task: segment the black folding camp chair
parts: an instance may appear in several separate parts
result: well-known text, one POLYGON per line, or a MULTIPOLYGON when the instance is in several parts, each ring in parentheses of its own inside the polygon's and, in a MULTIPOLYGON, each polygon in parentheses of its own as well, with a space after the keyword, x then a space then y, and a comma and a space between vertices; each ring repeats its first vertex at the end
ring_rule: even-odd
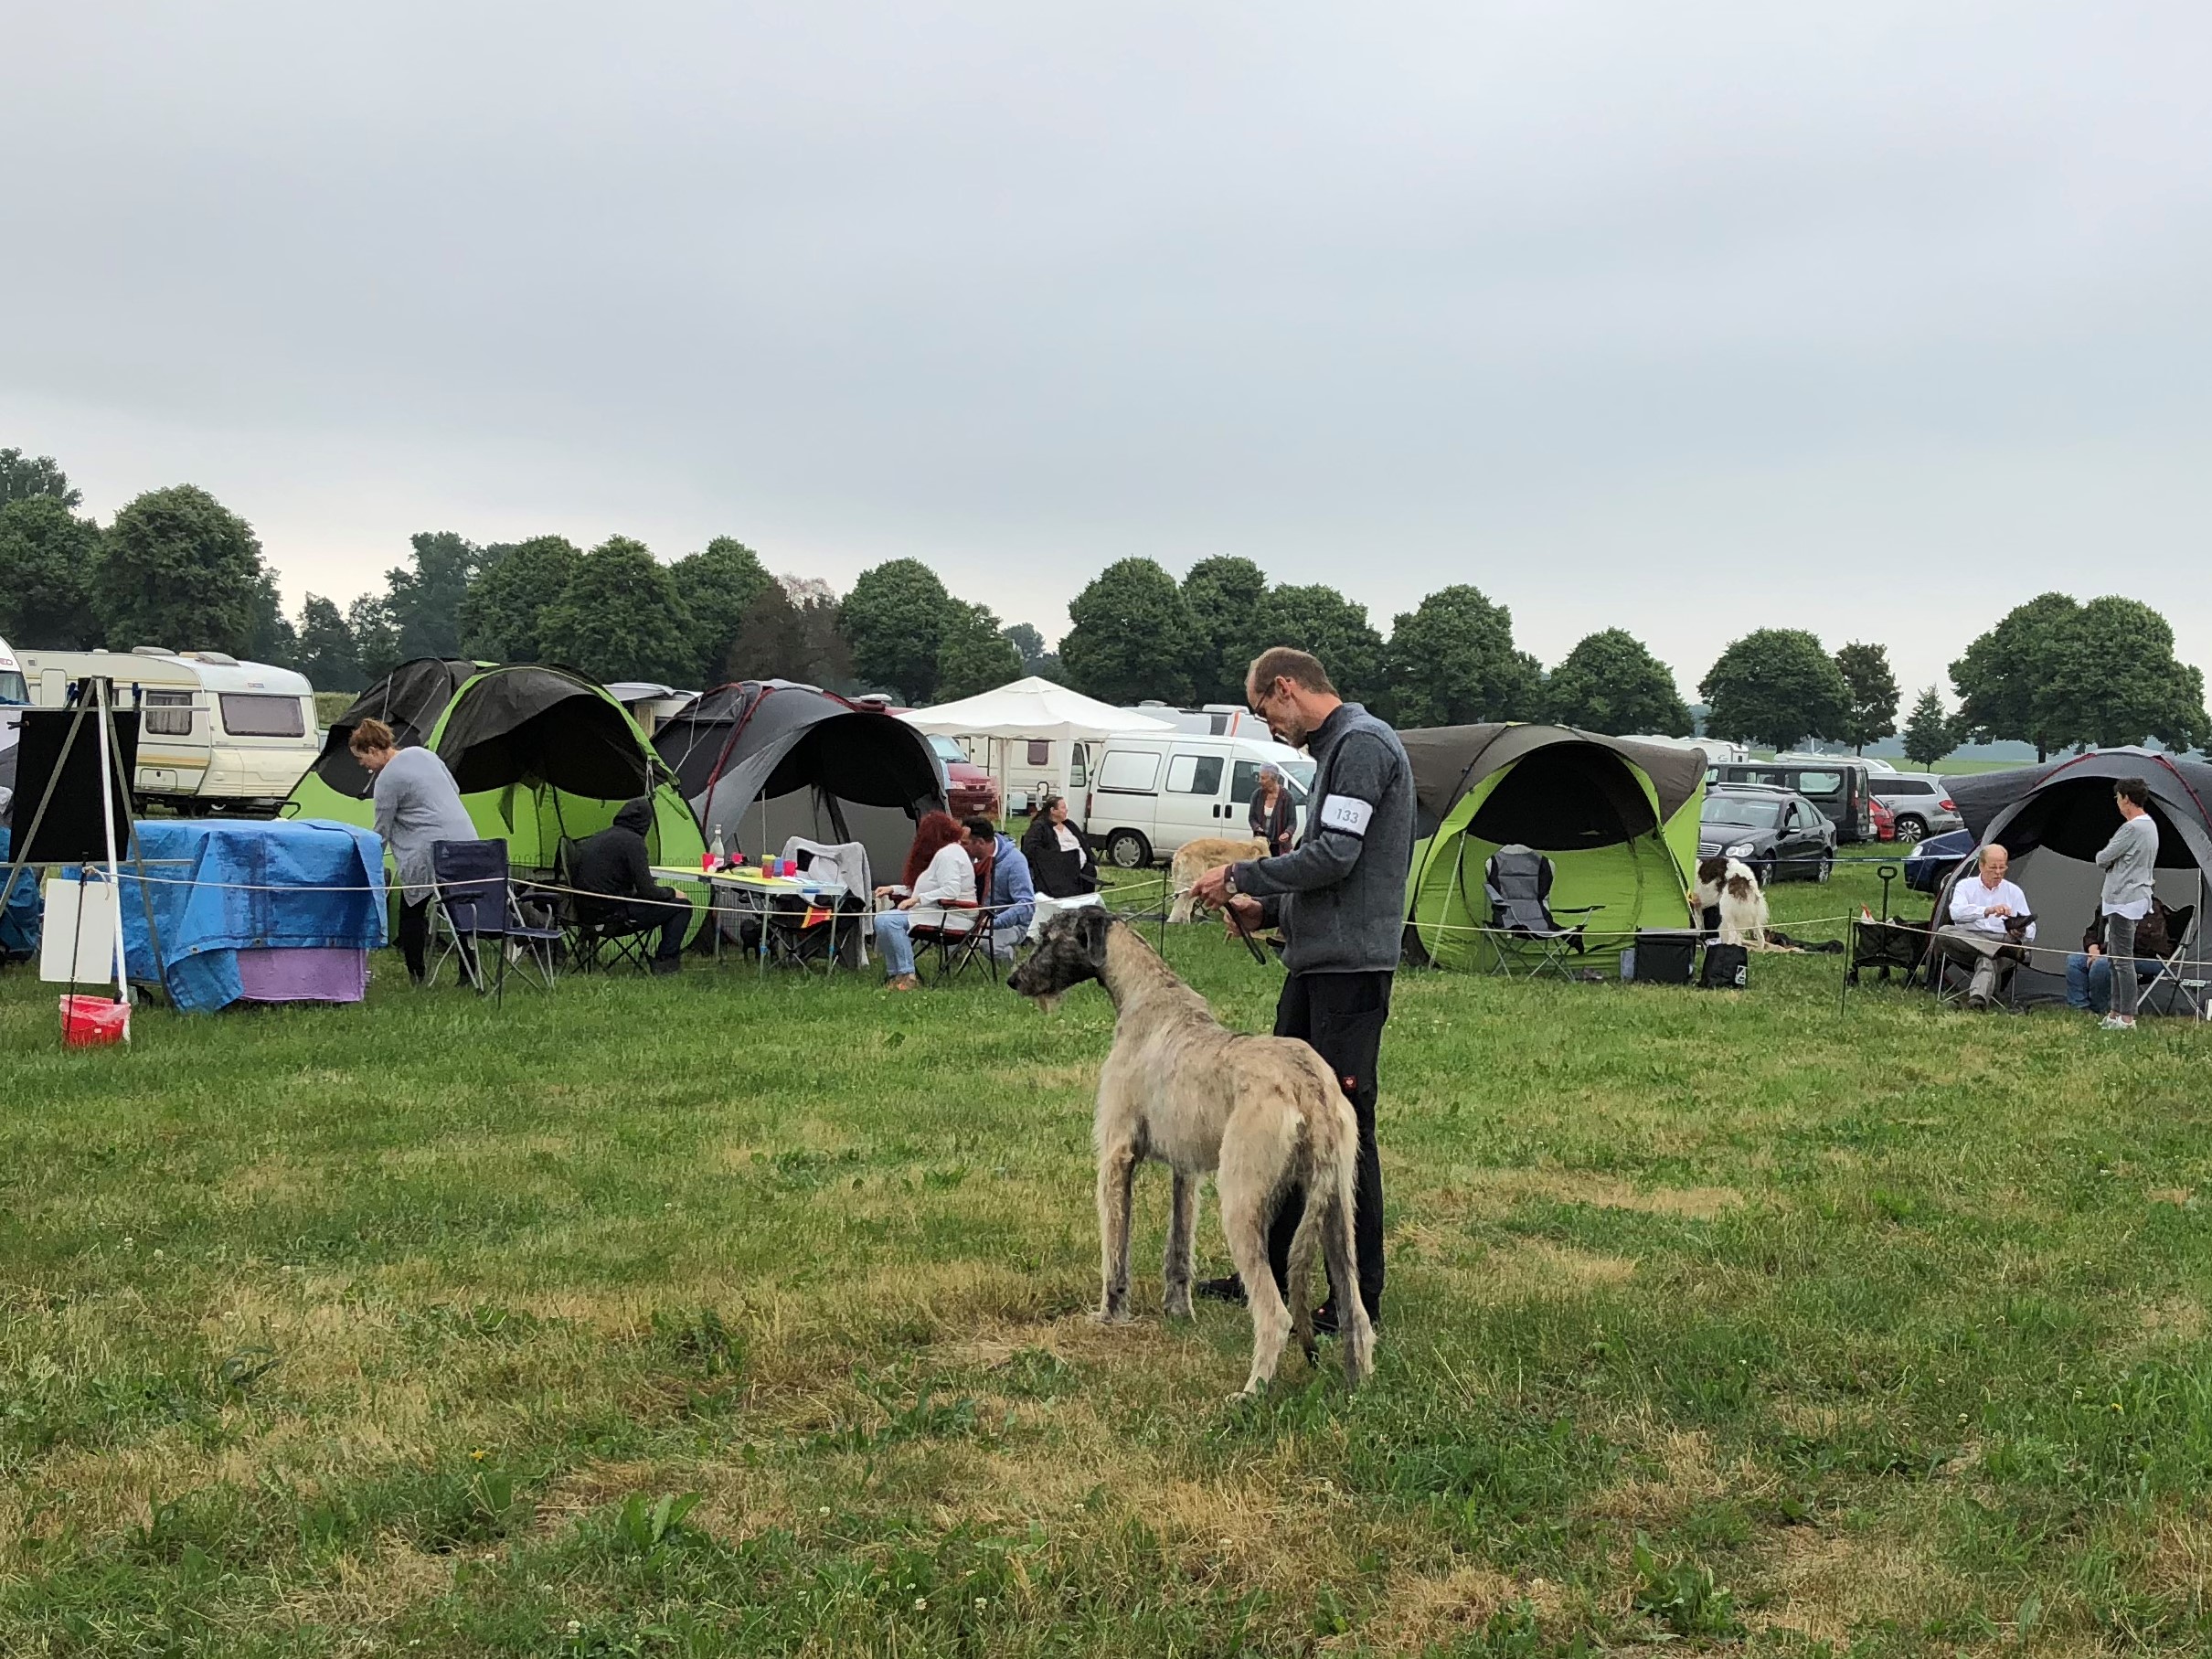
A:
POLYGON ((579 891, 573 876, 577 841, 565 837, 557 844, 556 883, 559 889, 559 915, 571 962, 581 973, 628 963, 643 973, 651 970, 650 950, 660 926, 658 920, 642 921, 623 900, 598 900, 579 891))
POLYGON ((439 841, 431 846, 433 942, 438 953, 426 973, 426 983, 434 983, 439 970, 448 959, 455 962, 460 977, 481 994, 490 991, 502 1000, 509 959, 543 989, 552 989, 562 931, 556 925, 530 921, 524 917, 510 877, 505 840, 439 841), (483 952, 489 942, 497 972, 487 973, 483 952))
POLYGON ((1877 970, 1884 983, 1895 973, 1901 973, 1909 987, 1928 961, 1930 925, 1900 920, 1875 920, 1856 917, 1851 924, 1846 980, 1852 986, 1859 984, 1863 972, 1877 970))
POLYGON ((2206 981, 2189 976, 2190 965, 2186 960, 2189 934, 2196 917, 2196 906, 2190 905, 2165 911, 2168 949, 2164 954, 2148 959, 2156 966, 2148 977, 2139 976, 2138 1006, 2148 1007, 2154 993, 2164 991, 2169 1013, 2185 1012, 2193 1017, 2206 1017, 2206 981))
POLYGON ((1589 916, 1605 908, 1601 905, 1553 908, 1549 902, 1554 875, 1553 862, 1530 847, 1515 844, 1500 847, 1486 863, 1484 886, 1490 914, 1488 936, 1495 953, 1495 971, 1508 977, 1571 970, 1571 959, 1584 953, 1587 921, 1562 926, 1558 916, 1589 916))

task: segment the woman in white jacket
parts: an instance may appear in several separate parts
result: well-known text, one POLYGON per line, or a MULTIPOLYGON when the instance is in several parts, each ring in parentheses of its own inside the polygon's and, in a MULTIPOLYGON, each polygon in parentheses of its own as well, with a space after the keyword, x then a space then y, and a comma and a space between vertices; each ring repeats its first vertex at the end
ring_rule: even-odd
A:
POLYGON ((875 941, 885 963, 888 988, 905 992, 917 987, 910 932, 918 910, 934 910, 949 901, 973 907, 977 898, 975 873, 961 824, 947 813, 931 812, 920 819, 899 886, 877 888, 877 899, 897 898, 897 907, 875 916, 875 941))

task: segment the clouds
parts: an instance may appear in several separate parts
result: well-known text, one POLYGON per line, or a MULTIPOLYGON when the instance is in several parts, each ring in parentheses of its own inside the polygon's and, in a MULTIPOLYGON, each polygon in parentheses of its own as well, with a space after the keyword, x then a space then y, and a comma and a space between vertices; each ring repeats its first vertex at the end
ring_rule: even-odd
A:
POLYGON ((0 70, 0 143, 43 158, 39 232, 0 265, 0 298, 19 320, 0 340, 0 418, 11 441, 60 454, 103 515, 137 489, 189 476, 256 521, 291 590, 358 590, 429 525, 495 539, 558 528, 586 542, 623 528, 672 557, 722 531, 843 581, 880 558, 912 554, 1055 633, 1074 589, 1111 558, 1247 553, 1281 580, 1334 581, 1383 619, 1445 582, 1473 580, 1512 606, 1522 639, 1547 658, 1613 622, 1643 632, 1689 686, 1733 631, 1763 622, 1892 639, 1903 679, 1923 684, 1960 644, 1948 620, 1893 603, 1879 561, 2001 562, 1988 615, 2044 587, 2125 591, 2168 610, 2187 655, 2212 659, 2212 611, 2195 579, 2206 516, 2212 140, 2202 96, 2212 19, 2199 7, 1596 6, 960 8, 397 5, 359 10, 231 5, 48 8, 0 70), (1753 570, 1772 614, 1708 618, 1695 595, 1715 568, 1753 570))

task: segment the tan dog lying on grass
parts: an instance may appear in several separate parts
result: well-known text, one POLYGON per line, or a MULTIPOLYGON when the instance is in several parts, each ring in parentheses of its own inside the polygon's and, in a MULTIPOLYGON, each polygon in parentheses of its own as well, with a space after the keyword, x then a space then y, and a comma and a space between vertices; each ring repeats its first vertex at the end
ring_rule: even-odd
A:
POLYGON ((1303 1041, 1229 1032, 1214 1019, 1204 998, 1183 983, 1131 928, 1097 908, 1063 912, 1046 927, 1035 953, 1012 974, 1010 988, 1048 1007, 1071 987, 1096 978, 1117 1005, 1114 1042, 1099 1077, 1094 1129, 1102 1259, 1101 1322, 1128 1318, 1133 1184, 1137 1163, 1155 1158, 1175 1172, 1164 1271, 1164 1309, 1169 1317, 1191 1317, 1195 1215, 1199 1182, 1214 1174, 1228 1249, 1247 1292, 1255 1338, 1245 1396, 1264 1390, 1292 1333, 1312 1360, 1311 1265, 1318 1245, 1339 1298, 1345 1373, 1354 1386, 1372 1372, 1374 1335, 1359 1294, 1353 1215, 1357 1127, 1352 1108, 1325 1062, 1303 1041), (1269 1261, 1268 1236, 1279 1197, 1302 1186, 1305 1207, 1291 1249, 1287 1309, 1269 1261))
POLYGON ((1196 908, 1188 889, 1204 875, 1218 867, 1269 856, 1266 843, 1257 838, 1201 837, 1186 843, 1174 856, 1171 865, 1169 888, 1175 898, 1168 917, 1170 922, 1181 923, 1194 920, 1196 908))

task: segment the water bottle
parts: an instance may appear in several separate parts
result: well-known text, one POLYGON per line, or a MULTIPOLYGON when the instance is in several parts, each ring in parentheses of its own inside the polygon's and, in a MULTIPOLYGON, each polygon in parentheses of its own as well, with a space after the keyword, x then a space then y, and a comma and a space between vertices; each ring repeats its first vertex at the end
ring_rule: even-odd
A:
POLYGON ((704 867, 710 872, 725 867, 727 861, 725 844, 720 827, 718 824, 714 828, 704 867))

